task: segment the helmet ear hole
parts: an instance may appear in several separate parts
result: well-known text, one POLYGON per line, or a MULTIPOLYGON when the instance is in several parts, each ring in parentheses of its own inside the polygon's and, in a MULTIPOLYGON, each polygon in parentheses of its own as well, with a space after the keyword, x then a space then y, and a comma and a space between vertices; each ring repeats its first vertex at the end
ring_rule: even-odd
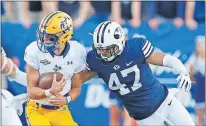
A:
POLYGON ((119 34, 115 34, 114 37, 115 39, 119 39, 120 37, 120 35, 119 34))

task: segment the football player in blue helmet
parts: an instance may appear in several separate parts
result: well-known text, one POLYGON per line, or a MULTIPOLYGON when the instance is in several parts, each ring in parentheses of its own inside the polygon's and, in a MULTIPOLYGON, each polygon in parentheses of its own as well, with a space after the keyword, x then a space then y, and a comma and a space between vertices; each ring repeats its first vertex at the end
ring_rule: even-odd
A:
POLYGON ((119 98, 124 107, 126 108, 132 118, 136 119, 140 125, 164 125, 166 121, 167 124, 176 125, 195 125, 187 110, 185 108, 173 95, 169 94, 166 86, 158 81, 153 74, 149 66, 149 63, 152 64, 169 67, 175 70, 179 75, 177 79, 179 82, 179 88, 184 89, 188 92, 190 90, 192 82, 188 73, 186 69, 179 59, 168 54, 163 53, 154 51, 153 47, 150 41, 143 38, 136 38, 125 40, 125 36, 123 30, 121 26, 115 22, 105 21, 97 26, 93 34, 93 48, 87 55, 87 69, 84 70, 82 77, 83 81, 86 81, 96 75, 103 79, 111 91, 115 93, 119 98))

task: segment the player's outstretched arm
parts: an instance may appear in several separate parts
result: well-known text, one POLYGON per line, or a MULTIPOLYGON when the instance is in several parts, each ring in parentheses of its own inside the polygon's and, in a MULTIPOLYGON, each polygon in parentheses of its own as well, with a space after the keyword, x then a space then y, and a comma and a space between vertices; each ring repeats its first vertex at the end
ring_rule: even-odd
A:
POLYGON ((95 72, 91 72, 85 69, 85 70, 82 71, 73 75, 72 80, 72 88, 70 92, 69 91, 69 96, 71 96, 71 100, 75 100, 79 95, 81 91, 81 85, 88 80, 95 76, 96 74, 95 72))
POLYGON ((156 65, 164 66, 174 69, 179 75, 177 79, 180 82, 179 87, 180 89, 181 87, 181 89, 186 87, 186 91, 189 91, 190 90, 192 81, 191 80, 189 74, 186 69, 182 62, 177 58, 168 54, 163 53, 161 52, 157 52, 153 51, 153 53, 145 60, 149 63, 156 65))
POLYGON ((181 61, 177 58, 168 54, 166 54, 162 52, 153 51, 153 52, 146 60, 148 63, 156 65, 169 67, 173 69, 179 74, 184 73, 188 73, 185 67, 181 61))
POLYGON ((13 64, 12 60, 6 57, 3 57, 2 55, 1 59, 1 63, 0 67, 1 65, 1 70, 3 74, 9 77, 14 77, 16 74, 15 64, 13 64))
POLYGON ((27 83, 28 87, 27 85, 27 90, 29 98, 39 100, 37 99, 42 99, 47 97, 45 94, 45 90, 38 87, 37 88, 38 84, 40 78, 39 71, 36 69, 32 67, 27 64, 27 83))
POLYGON ((86 68, 81 72, 81 76, 82 82, 83 83, 89 80, 97 75, 97 73, 89 70, 86 68))
POLYGON ((19 70, 17 66, 13 62, 10 58, 7 57, 2 55, 0 59, 1 59, 1 61, 0 65, 2 74, 3 74, 8 77, 10 81, 15 81, 20 84, 26 86, 27 86, 26 75, 27 74, 19 70))
POLYGON ((155 65, 163 66, 163 60, 166 55, 165 53, 153 51, 152 54, 145 60, 149 63, 155 65))
POLYGON ((75 100, 80 94, 81 90, 81 86, 83 82, 82 83, 81 74, 82 74, 80 71, 79 73, 75 73, 72 78, 72 87, 70 91, 69 92, 69 96, 71 97, 70 101, 68 98, 68 102, 75 100))

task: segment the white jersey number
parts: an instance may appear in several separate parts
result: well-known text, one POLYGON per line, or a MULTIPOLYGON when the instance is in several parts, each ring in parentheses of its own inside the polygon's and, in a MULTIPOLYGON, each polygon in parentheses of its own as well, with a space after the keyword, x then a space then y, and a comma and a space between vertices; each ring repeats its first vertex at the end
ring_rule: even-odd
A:
MULTIPOLYGON (((118 92, 122 95, 128 94, 131 91, 127 88, 125 88, 126 86, 126 84, 119 83, 121 82, 119 80, 116 73, 112 73, 110 76, 109 83, 109 88, 112 90, 119 90, 117 89, 121 90, 118 92)), ((140 72, 137 66, 138 65, 135 65, 131 67, 123 70, 121 71, 120 71, 123 78, 128 76, 129 73, 135 72, 135 79, 133 84, 131 88, 132 88, 132 91, 134 91, 140 88, 141 86, 142 88, 142 84, 140 82, 139 84, 140 76, 140 72)))

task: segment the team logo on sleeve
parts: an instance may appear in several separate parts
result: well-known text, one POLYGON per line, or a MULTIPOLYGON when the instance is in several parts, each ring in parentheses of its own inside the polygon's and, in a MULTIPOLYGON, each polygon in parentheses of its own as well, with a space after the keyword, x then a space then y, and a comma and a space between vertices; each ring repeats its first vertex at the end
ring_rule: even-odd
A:
POLYGON ((51 62, 46 59, 42 60, 40 60, 40 64, 41 63, 45 65, 51 64, 51 62))

